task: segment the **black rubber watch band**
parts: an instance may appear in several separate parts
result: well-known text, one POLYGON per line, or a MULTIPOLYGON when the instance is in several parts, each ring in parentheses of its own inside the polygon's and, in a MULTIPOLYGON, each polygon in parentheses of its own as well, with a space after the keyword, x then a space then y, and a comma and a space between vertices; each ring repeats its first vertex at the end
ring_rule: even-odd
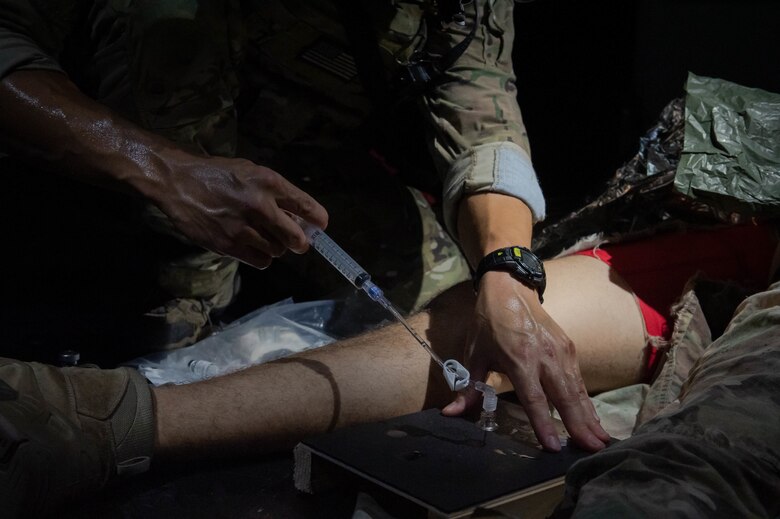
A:
POLYGON ((541 260, 526 247, 514 246, 498 249, 485 256, 479 263, 474 276, 475 290, 476 290, 482 277, 486 272, 494 270, 501 270, 509 272, 517 279, 526 285, 536 290, 541 303, 543 300, 543 294, 546 287, 546 275, 541 260))

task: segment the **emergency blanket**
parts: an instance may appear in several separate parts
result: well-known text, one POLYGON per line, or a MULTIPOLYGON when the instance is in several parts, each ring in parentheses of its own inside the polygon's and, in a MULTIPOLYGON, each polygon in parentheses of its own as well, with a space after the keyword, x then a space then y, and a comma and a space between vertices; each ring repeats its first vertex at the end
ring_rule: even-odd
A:
POLYGON ((772 216, 780 215, 780 95, 718 79, 703 77, 691 73, 688 77, 686 89, 684 144, 674 182, 675 187, 679 192, 728 212, 772 216))

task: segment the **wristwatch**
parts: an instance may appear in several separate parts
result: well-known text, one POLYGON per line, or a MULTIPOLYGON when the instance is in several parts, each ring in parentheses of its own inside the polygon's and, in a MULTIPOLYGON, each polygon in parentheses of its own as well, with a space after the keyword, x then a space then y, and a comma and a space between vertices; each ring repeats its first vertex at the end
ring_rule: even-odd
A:
POLYGON ((501 270, 510 272, 514 277, 526 285, 536 290, 541 304, 543 300, 543 295, 546 285, 546 274, 541 260, 527 248, 518 246, 512 246, 499 249, 492 252, 481 260, 476 270, 474 280, 476 289, 481 278, 486 272, 494 270, 501 270))

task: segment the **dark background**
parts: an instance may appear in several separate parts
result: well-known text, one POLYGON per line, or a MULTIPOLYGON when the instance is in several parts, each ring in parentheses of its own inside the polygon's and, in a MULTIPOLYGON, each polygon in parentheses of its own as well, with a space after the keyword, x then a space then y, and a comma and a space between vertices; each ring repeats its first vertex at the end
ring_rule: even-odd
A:
MULTIPOLYGON (((514 52, 520 102, 533 147, 533 158, 548 200, 548 212, 554 217, 596 195, 615 169, 635 153, 639 137, 653 123, 664 104, 681 95, 688 70, 780 93, 780 0, 601 0, 587 1, 537 0, 516 5, 517 34, 514 52)), ((241 460, 233 465, 178 467, 167 472, 158 470, 70 510, 69 517, 323 517, 348 516, 352 507, 326 506, 295 494, 292 488, 290 458, 283 456, 261 460, 241 460)), ((6 199, 34 200, 45 187, 60 206, 81 204, 81 199, 62 199, 59 184, 37 186, 30 194, 4 176, 0 212, 0 231, 5 241, 2 267, 4 300, 0 317, 0 338, 5 354, 26 359, 37 346, 57 337, 60 349, 79 346, 66 338, 97 341, 101 339, 88 315, 69 320, 74 308, 67 294, 46 305, 58 291, 44 283, 51 276, 79 282, 66 267, 50 267, 47 272, 11 267, 21 258, 50 255, 54 265, 68 265, 57 258, 60 243, 38 241, 35 235, 17 237, 21 222, 36 221, 65 235, 80 227, 79 222, 45 218, 46 208, 24 202, 27 213, 13 213, 6 199), (41 314, 31 314, 30 307, 42 308, 41 314)), ((115 250, 102 248, 102 257, 90 254, 91 235, 74 245, 85 247, 83 259, 102 272, 99 279, 111 279, 116 285, 103 285, 83 293, 94 279, 85 279, 78 293, 126 311, 132 275, 123 280, 110 275, 111 260, 129 249, 140 255, 147 245, 143 242, 124 244, 115 250)), ((82 210, 83 224, 98 217, 82 210)), ((61 246, 74 246, 72 239, 63 238, 61 246)))
POLYGON ((684 95, 683 88, 688 71, 780 93, 780 2, 767 0, 601 0, 587 1, 535 0, 515 4, 516 38, 514 51, 519 100, 531 141, 533 160, 548 201, 548 215, 556 216, 582 203, 582 195, 591 196, 598 194, 605 180, 636 152, 639 137, 652 125, 663 107, 674 98, 684 95))
MULTIPOLYGON (((549 220, 566 213, 601 192, 605 180, 636 152, 639 137, 653 124, 664 105, 682 93, 688 71, 780 93, 780 0, 600 0, 588 1, 536 0, 516 4, 515 66, 520 103, 532 145, 534 163, 547 198, 549 220)), ((68 181, 56 176, 44 181, 36 172, 8 168, 0 160, 3 188, 0 192, 0 234, 6 243, 0 264, 4 302, 0 310, 0 342, 4 356, 53 362, 55 357, 40 354, 47 350, 80 349, 84 360, 107 366, 98 356, 133 358, 122 343, 147 344, 127 332, 136 329, 114 320, 120 315, 138 315, 152 307, 140 287, 148 277, 154 249, 143 237, 123 232, 108 215, 128 212, 90 187, 68 188, 68 181)))

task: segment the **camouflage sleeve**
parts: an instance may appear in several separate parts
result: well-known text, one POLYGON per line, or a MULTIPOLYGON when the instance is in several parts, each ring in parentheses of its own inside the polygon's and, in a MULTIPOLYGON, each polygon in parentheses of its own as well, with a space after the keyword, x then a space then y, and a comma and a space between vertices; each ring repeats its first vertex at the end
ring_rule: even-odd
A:
POLYGON ((428 49, 441 54, 461 42, 470 29, 477 5, 479 19, 474 38, 464 53, 447 72, 448 81, 440 85, 422 100, 422 104, 435 132, 431 147, 439 172, 443 175, 445 220, 449 230, 455 234, 458 202, 467 193, 496 192, 520 198, 531 209, 535 222, 545 217, 544 198, 531 162, 528 138, 516 97, 515 77, 512 64, 512 48, 514 33, 512 0, 480 0, 466 6, 467 24, 464 28, 453 24, 443 29, 430 27, 428 49))
POLYGON ((57 61, 57 57, 62 50, 63 42, 71 27, 78 2, 49 1, 0 0, 0 80, 15 70, 46 70, 63 71, 57 61))

